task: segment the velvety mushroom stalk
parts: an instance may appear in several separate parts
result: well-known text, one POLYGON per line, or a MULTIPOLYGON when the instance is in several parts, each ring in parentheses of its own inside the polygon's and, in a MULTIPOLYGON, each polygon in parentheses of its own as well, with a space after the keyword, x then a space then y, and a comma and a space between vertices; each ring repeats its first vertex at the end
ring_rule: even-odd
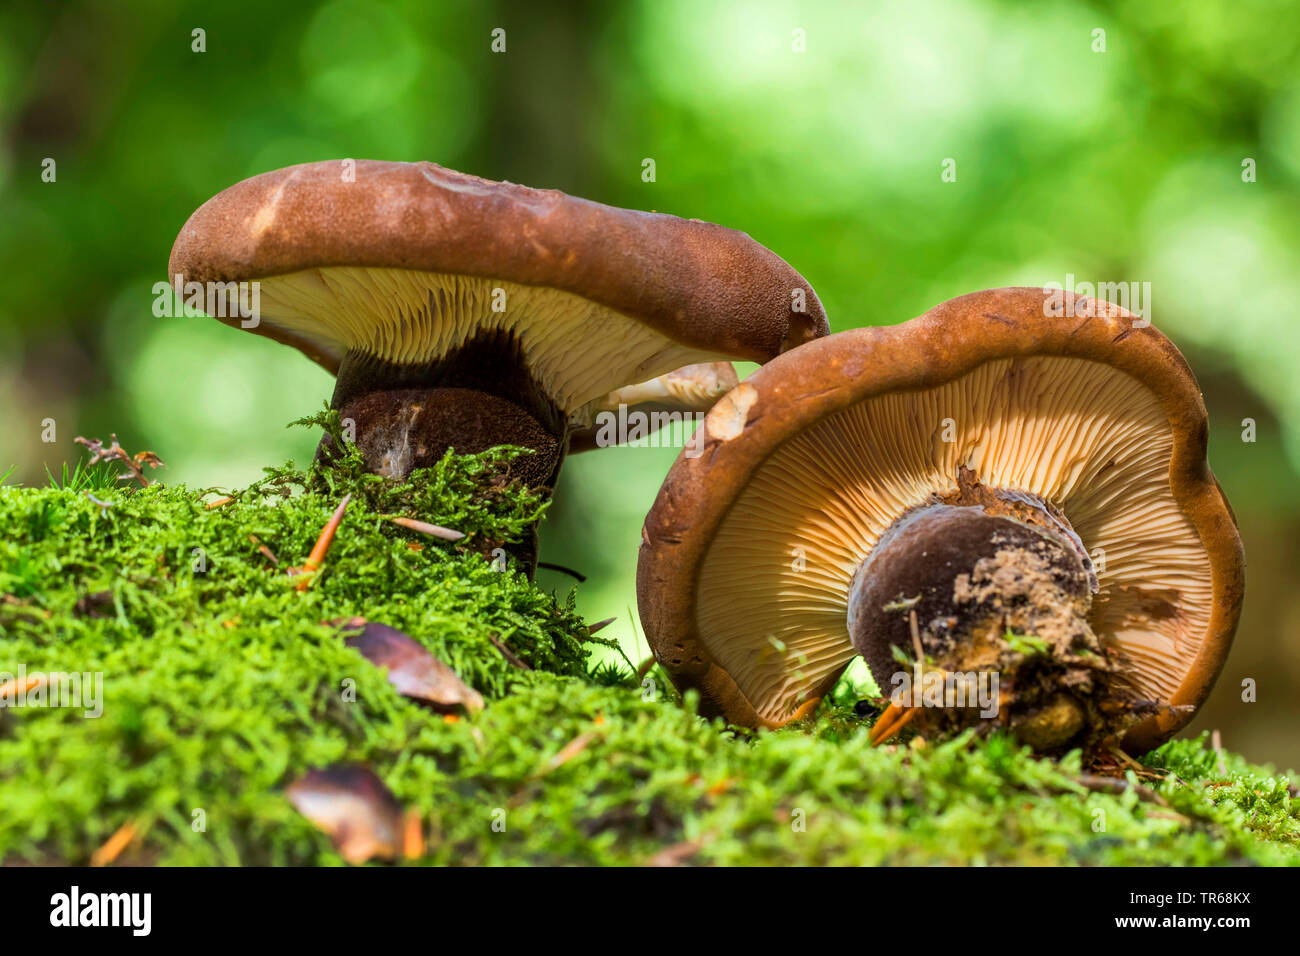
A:
MULTIPOLYGON (((644 415, 649 424, 658 425, 665 417, 707 412, 739 380, 730 361, 694 364, 615 391, 565 420, 565 416, 531 377, 516 348, 483 342, 439 361, 417 368, 395 366, 361 353, 351 353, 341 362, 333 402, 343 420, 354 425, 356 442, 371 472, 400 479, 416 468, 432 466, 450 447, 470 455, 502 444, 527 448, 533 453, 521 463, 521 478, 532 485, 551 485, 569 444, 577 451, 598 447, 600 432, 596 416, 627 410, 644 415)), ((333 441, 326 435, 317 453, 329 455, 333 441)))
MULTIPOLYGON (((1040 753, 1118 739, 1146 709, 1118 680, 1118 671, 1088 621, 1098 581, 1087 552, 1063 513, 1038 496, 984 487, 969 469, 961 469, 957 492, 909 510, 889 527, 855 573, 848 596, 848 629, 854 646, 885 693, 898 686, 915 688, 918 673, 938 671, 938 676, 996 674, 997 721, 1040 753), (912 621, 925 659, 901 681, 899 657, 898 648, 913 648, 912 621)), ((986 721, 972 695, 962 707, 922 708, 917 726, 948 732, 986 721)), ((905 695, 881 720, 886 724, 911 699, 905 695)))
MULTIPOLYGON (((517 477, 531 487, 553 487, 567 450, 591 450, 599 445, 601 429, 594 424, 597 415, 629 407, 657 425, 663 418, 705 412, 738 381, 731 362, 695 364, 617 391, 587 408, 582 416, 565 417, 531 378, 516 349, 487 341, 420 368, 400 367, 352 352, 341 363, 333 403, 343 421, 352 425, 356 443, 370 472, 401 479, 417 468, 431 467, 449 450, 471 455, 506 444, 530 451, 513 465, 517 477)), ((535 532, 506 550, 530 569, 535 566, 537 545, 535 532)), ((318 446, 317 457, 327 461, 334 455, 334 440, 326 434, 318 446)))
MULTIPOLYGON (((501 336, 484 335, 447 355, 421 366, 398 365, 354 349, 341 360, 332 403, 346 424, 351 423, 357 444, 370 472, 401 479, 415 469, 433 466, 450 448, 461 454, 475 454, 500 445, 520 446, 532 452, 515 463, 518 477, 531 487, 552 486, 566 450, 567 427, 564 416, 531 376, 517 346, 501 336)), ((317 453, 328 458, 333 442, 326 435, 317 453)))

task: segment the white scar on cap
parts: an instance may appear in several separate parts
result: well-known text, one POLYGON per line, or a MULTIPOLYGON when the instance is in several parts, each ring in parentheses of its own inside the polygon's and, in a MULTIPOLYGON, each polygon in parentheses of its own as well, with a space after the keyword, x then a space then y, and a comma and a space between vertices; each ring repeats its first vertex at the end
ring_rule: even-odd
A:
POLYGON ((736 438, 743 432, 748 420, 749 414, 758 397, 756 389, 748 383, 740 383, 717 402, 707 415, 705 421, 709 437, 725 442, 736 438))
POLYGON ((296 178, 296 173, 286 178, 276 189, 270 199, 259 208, 250 221, 249 228, 254 235, 260 237, 273 225, 277 217, 277 209, 283 196, 286 186, 296 178))

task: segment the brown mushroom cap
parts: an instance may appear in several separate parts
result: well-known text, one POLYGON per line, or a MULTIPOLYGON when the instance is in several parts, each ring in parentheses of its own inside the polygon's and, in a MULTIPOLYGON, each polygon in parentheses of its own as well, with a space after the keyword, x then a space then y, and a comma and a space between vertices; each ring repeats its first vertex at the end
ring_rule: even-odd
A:
POLYGON ((169 274, 190 282, 260 282, 261 323, 251 330, 294 346, 335 374, 350 351, 400 366, 427 365, 488 331, 516 339, 531 373, 561 412, 568 414, 626 384, 643 381, 684 365, 726 357, 763 361, 828 331, 822 306, 805 280, 779 257, 740 232, 700 221, 614 208, 556 192, 490 181, 428 164, 360 160, 349 182, 344 161, 314 162, 260 174, 222 191, 199 208, 182 228, 171 254, 169 274))
POLYGON ((1185 724, 1208 694, 1234 635, 1243 595, 1245 563, 1234 517, 1206 462, 1207 416, 1198 386, 1182 355, 1163 335, 1112 304, 1064 293, 1065 315, 1050 315, 1043 289, 1017 288, 974 293, 947 302, 902 325, 846 331, 809 344, 762 367, 724 397, 706 418, 700 456, 678 458, 645 522, 638 573, 640 617, 656 656, 680 688, 699 688, 703 711, 744 725, 780 726, 829 691, 854 654, 845 624, 850 578, 890 523, 911 507, 956 490, 958 470, 966 465, 989 487, 1033 493, 1060 509, 1095 560, 1099 587, 1088 621, 1101 640, 1118 649, 1126 678, 1139 695, 1183 708, 1147 718, 1128 733, 1124 746, 1136 752, 1157 745, 1185 724))

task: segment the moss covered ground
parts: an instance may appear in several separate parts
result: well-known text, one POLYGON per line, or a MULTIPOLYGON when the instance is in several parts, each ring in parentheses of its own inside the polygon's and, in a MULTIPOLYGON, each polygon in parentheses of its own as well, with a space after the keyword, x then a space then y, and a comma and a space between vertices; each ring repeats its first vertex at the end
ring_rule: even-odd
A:
POLYGON ((544 503, 511 479, 512 452, 449 458, 403 485, 361 474, 354 457, 328 473, 279 468, 220 507, 208 507, 222 492, 118 483, 100 466, 66 473, 46 488, 0 488, 0 671, 103 673, 102 715, 86 717, 85 707, 11 706, 0 709, 0 861, 86 863, 116 834, 130 833, 117 863, 202 864, 329 864, 342 862, 329 838, 290 804, 284 788, 308 769, 346 763, 368 765, 422 821, 426 848, 411 864, 1001 864, 1294 864, 1300 862, 1300 800, 1288 778, 1191 739, 1171 742, 1113 781, 1085 774, 1076 753, 1057 761, 1034 758, 1003 736, 872 748, 848 687, 812 718, 777 732, 741 733, 695 717, 692 698, 678 700, 655 670, 644 683, 605 649, 593 666, 595 644, 569 596, 543 593, 499 554, 544 511, 544 503), (355 616, 390 624, 417 639, 488 699, 483 712, 448 716, 403 697, 325 621, 355 616), (353 496, 324 565, 304 591, 285 570, 303 560, 345 492, 353 496), (460 530, 468 536, 454 544, 408 531, 387 519, 401 515, 460 530))

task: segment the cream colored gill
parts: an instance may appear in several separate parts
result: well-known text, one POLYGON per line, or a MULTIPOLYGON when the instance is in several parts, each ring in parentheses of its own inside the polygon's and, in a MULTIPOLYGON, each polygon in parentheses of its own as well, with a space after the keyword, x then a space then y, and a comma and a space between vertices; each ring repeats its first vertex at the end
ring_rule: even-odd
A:
POLYGON ((567 292, 489 279, 398 269, 333 267, 307 270, 260 280, 262 321, 300 336, 336 358, 357 347, 394 363, 423 364, 458 347, 483 330, 509 330, 516 336, 534 377, 562 410, 569 414, 627 384, 643 381, 687 364, 712 359, 715 355, 679 344, 626 315, 567 292))
POLYGON ((1167 701, 1179 685, 1209 626, 1212 592, 1209 564, 1194 529, 1173 499, 1168 476, 1172 445, 1171 430, 1155 396, 1134 378, 1100 363, 1072 358, 1040 357, 992 361, 938 388, 873 397, 829 417, 785 442, 758 468, 723 520, 705 558, 699 581, 696 624, 705 645, 764 719, 780 723, 855 656, 845 624, 849 580, 885 528, 902 513, 935 493, 955 490, 959 465, 970 467, 985 485, 1037 494, 1061 507, 1096 563, 1100 586, 1090 618, 1096 632, 1119 646, 1134 686, 1147 697, 1167 701))

